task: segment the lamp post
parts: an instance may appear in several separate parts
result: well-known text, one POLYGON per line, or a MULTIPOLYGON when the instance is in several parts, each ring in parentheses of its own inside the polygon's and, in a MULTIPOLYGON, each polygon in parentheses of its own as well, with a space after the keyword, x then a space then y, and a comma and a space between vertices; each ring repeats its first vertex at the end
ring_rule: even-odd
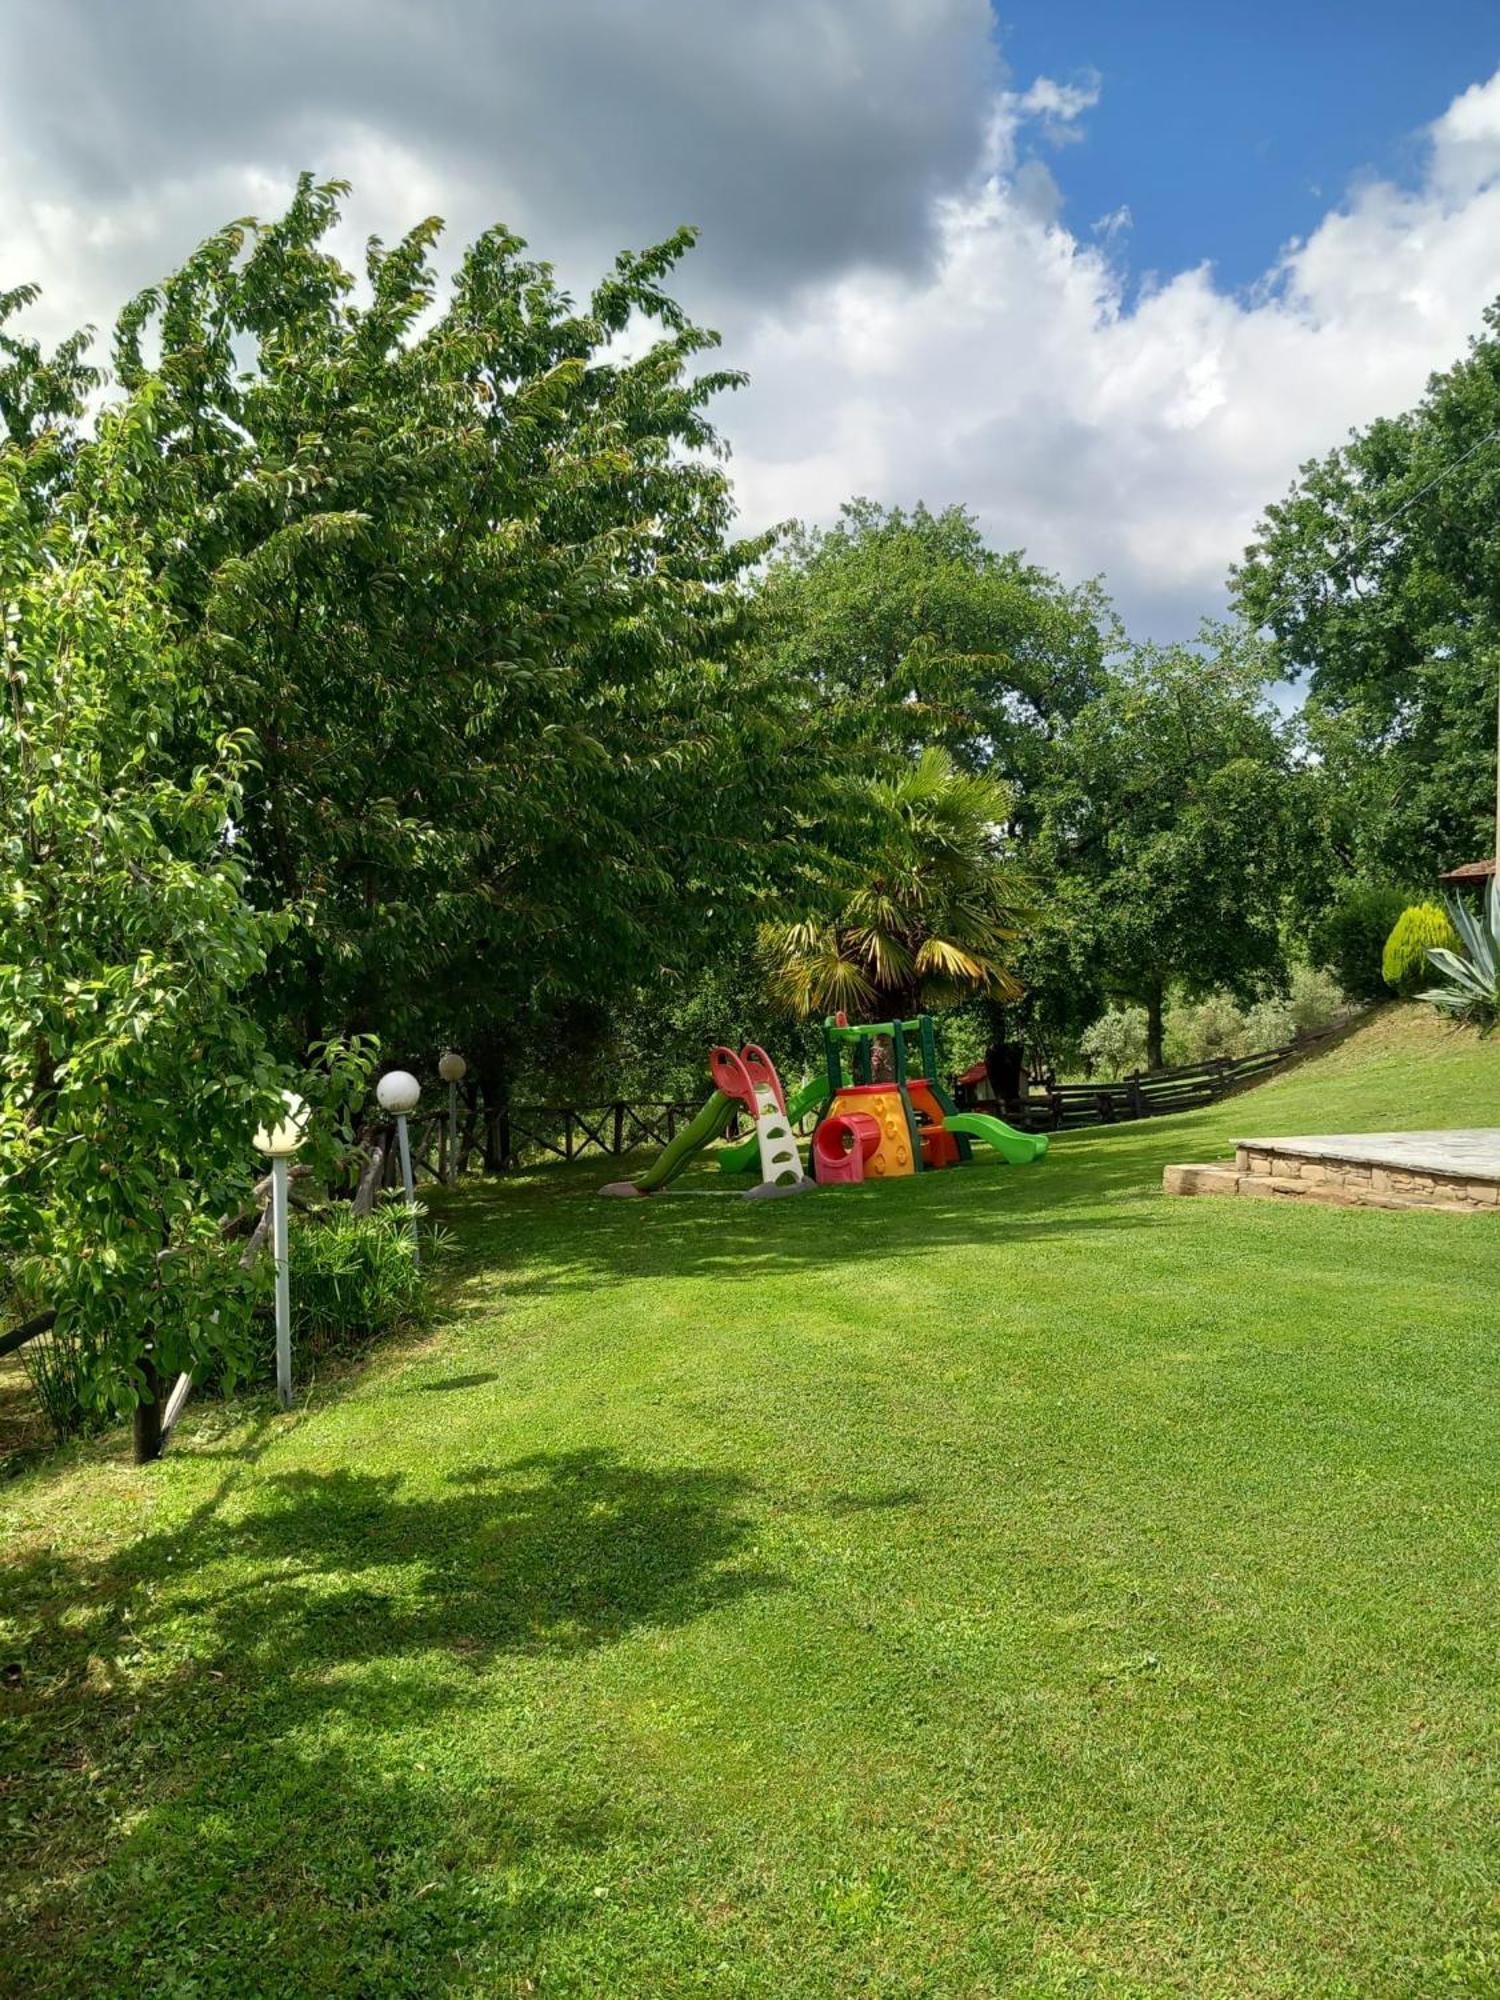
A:
POLYGON ((406 1071, 394 1070, 382 1076, 377 1085, 376 1095, 381 1108, 395 1116, 400 1156, 414 1252, 417 1255, 417 1232, 414 1185, 406 1115, 416 1109, 420 1096, 420 1086, 416 1077, 406 1071))
POLYGON ((448 1084, 448 1138, 446 1183, 451 1186, 457 1174, 457 1086, 467 1072, 467 1062, 457 1051, 448 1050, 441 1056, 438 1066, 440 1077, 448 1084))
POLYGON ((290 1159, 302 1143, 310 1113, 307 1103, 289 1090, 281 1093, 284 1116, 274 1127, 259 1126, 252 1141, 258 1151, 270 1158, 272 1177, 272 1229, 275 1272, 276 1367, 278 1401, 284 1410, 292 1404, 288 1220, 290 1159))

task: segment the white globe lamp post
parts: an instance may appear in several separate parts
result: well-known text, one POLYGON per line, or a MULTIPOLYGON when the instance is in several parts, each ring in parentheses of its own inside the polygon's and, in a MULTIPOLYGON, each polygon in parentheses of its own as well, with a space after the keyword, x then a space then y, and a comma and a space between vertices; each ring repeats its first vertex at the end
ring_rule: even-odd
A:
POLYGON ((414 1075, 402 1070, 392 1070, 381 1077, 377 1085, 376 1096, 381 1108, 395 1117, 400 1157, 414 1250, 417 1246, 416 1207, 407 1122, 407 1115, 415 1110, 420 1098, 420 1084, 414 1075))
POLYGON ((448 1113, 447 1118, 448 1136, 446 1181, 450 1186, 456 1177, 458 1152, 457 1099, 458 1084, 466 1074, 467 1064, 463 1056, 455 1051, 449 1050, 441 1056, 438 1066, 440 1078, 448 1084, 448 1113))
POLYGON ((302 1144, 310 1114, 307 1103, 291 1091, 281 1092, 283 1116, 274 1126, 264 1124, 255 1131, 253 1142, 257 1150, 270 1159, 272 1178, 272 1229, 275 1272, 276 1367, 278 1399, 283 1410, 291 1407, 292 1397, 288 1222, 290 1159, 302 1144))

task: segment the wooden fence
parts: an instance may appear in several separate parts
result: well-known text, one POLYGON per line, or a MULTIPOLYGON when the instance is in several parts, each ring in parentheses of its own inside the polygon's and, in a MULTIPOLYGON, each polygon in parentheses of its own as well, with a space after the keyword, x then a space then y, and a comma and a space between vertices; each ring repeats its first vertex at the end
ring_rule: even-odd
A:
MULTIPOLYGON (((461 1168, 479 1145, 479 1120, 483 1120, 485 1157, 503 1172, 553 1159, 569 1162, 587 1157, 620 1157, 642 1146, 666 1146, 703 1106, 695 1101, 611 1101, 578 1105, 513 1105, 480 1113, 460 1114, 457 1165, 461 1168)), ((450 1138, 446 1111, 436 1110, 408 1119, 414 1177, 447 1178, 450 1138)), ((387 1172, 395 1172, 393 1157, 387 1172)))
POLYGON ((1103 1082, 1062 1083, 1046 1087, 1033 1086, 1024 1096, 999 1106, 1000 1113, 1019 1128, 1031 1131, 1060 1131, 1085 1126, 1167 1115, 1208 1106, 1268 1076, 1293 1059, 1323 1043, 1342 1030, 1335 1029, 1240 1058, 1219 1058, 1103 1082))
MULTIPOLYGON (((987 1099, 973 1108, 992 1108, 1021 1130, 1050 1131, 1164 1115, 1212 1104, 1268 1074, 1329 1038, 1322 1034, 1238 1059, 1220 1058, 1109 1081, 1032 1086, 1023 1097, 998 1105, 987 1099)), ((702 1106, 692 1101, 614 1101, 579 1105, 519 1105, 472 1116, 470 1130, 459 1139, 460 1163, 478 1146, 478 1117, 484 1116, 487 1158, 502 1172, 555 1160, 570 1162, 588 1157, 619 1157, 643 1146, 665 1146, 702 1106)), ((439 1181, 445 1177, 449 1139, 445 1112, 435 1110, 410 1120, 414 1170, 439 1181)), ((728 1127, 731 1138, 740 1129, 738 1120, 728 1127)))

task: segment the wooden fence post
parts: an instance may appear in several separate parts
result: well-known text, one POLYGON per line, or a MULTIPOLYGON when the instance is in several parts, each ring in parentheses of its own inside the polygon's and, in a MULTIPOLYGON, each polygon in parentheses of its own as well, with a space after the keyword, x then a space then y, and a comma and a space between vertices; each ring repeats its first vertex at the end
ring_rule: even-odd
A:
POLYGON ((623 1152, 625 1105, 623 1101, 616 1101, 613 1108, 613 1155, 619 1157, 623 1152))
POLYGON ((574 1150, 574 1113, 572 1107, 567 1107, 564 1114, 564 1155, 565 1161, 571 1162, 574 1150))

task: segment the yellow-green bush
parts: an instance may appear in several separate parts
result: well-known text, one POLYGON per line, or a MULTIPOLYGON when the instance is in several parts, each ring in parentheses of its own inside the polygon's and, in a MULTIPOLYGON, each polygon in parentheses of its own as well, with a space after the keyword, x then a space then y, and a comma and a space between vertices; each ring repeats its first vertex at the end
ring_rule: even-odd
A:
POLYGON ((1457 949, 1459 942, 1447 915, 1441 908, 1429 902, 1410 906, 1398 918, 1387 939, 1382 956, 1382 973, 1386 985, 1405 997, 1411 997, 1431 983, 1434 975, 1427 958, 1428 949, 1436 948, 1457 949))

